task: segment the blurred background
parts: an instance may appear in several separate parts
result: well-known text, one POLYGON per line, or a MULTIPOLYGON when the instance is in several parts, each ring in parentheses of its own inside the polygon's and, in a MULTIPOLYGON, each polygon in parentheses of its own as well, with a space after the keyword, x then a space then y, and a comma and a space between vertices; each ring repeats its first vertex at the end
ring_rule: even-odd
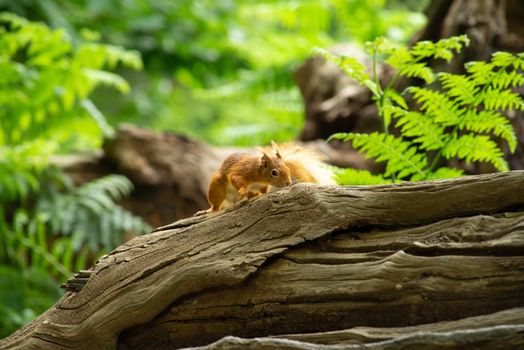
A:
MULTIPOLYGON (((294 1, 206 0, 181 1, 157 0, 0 0, 0 198, 0 337, 5 337, 50 307, 64 293, 57 287, 77 270, 86 269, 101 256, 135 235, 146 233, 153 227, 190 214, 195 208, 165 218, 158 215, 162 204, 173 200, 165 191, 175 194, 180 207, 192 199, 192 192, 182 185, 162 185, 161 175, 154 176, 141 169, 121 171, 129 162, 114 164, 107 159, 111 152, 133 157, 106 140, 113 138, 118 124, 129 123, 147 130, 172 132, 186 145, 191 139, 209 146, 202 151, 208 155, 223 147, 247 147, 266 144, 271 140, 284 142, 296 139, 303 132, 305 120, 304 100, 295 80, 297 71, 311 55, 315 47, 329 48, 342 43, 361 49, 365 42, 381 36, 405 45, 429 22, 424 10, 430 1, 358 0, 298 0, 294 1), (135 204, 125 201, 134 188, 135 204)), ((155 136, 145 136, 136 131, 130 133, 153 144, 155 136)), ((204 196, 199 205, 206 205, 204 196)))
MULTIPOLYGON (((101 42, 120 46, 140 52, 143 63, 142 70, 118 69, 118 74, 125 78, 132 87, 130 93, 124 95, 110 88, 102 88, 94 92, 92 99, 111 125, 128 122, 157 130, 171 130, 218 145, 259 145, 273 139, 280 141, 293 139, 300 131, 304 120, 302 100, 293 78, 293 71, 311 54, 313 47, 329 47, 341 41, 361 44, 378 36, 386 36, 400 42, 406 42, 425 22, 425 16, 421 12, 426 1, 344 0, 258 1, 227 0, 223 1, 116 0, 20 1, 0 0, 0 8, 20 15, 30 20, 43 21, 52 27, 65 29, 75 43, 83 39, 82 33, 87 29, 101 42)), ((68 152, 74 147, 98 146, 96 134, 90 141, 73 141, 61 151, 68 152)))

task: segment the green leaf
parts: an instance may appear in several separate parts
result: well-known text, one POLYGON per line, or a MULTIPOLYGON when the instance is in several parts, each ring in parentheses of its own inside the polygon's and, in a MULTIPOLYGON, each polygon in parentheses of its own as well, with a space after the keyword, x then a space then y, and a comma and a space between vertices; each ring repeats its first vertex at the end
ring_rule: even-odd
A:
POLYGON ((466 134, 459 137, 455 137, 448 142, 442 150, 442 155, 448 159, 455 157, 460 159, 464 159, 469 162, 486 162, 492 164, 498 171, 507 171, 509 170, 507 162, 503 159, 503 154, 496 143, 487 136, 483 135, 466 134))
POLYGON ((462 75, 458 75, 447 73, 439 73, 438 77, 440 81, 448 96, 452 97, 462 105, 468 105, 476 103, 476 95, 480 89, 473 80, 466 76, 462 75))
POLYGON ((398 178, 405 178, 417 174, 425 176, 423 169, 427 166, 427 160, 424 154, 418 153, 417 147, 401 138, 397 138, 392 135, 387 135, 376 132, 370 134, 348 133, 346 138, 352 141, 353 147, 361 152, 366 152, 366 158, 376 158, 377 162, 386 161, 386 169, 384 176, 389 177, 396 174, 398 178))
POLYGON ((332 167, 332 170, 335 175, 336 182, 340 185, 371 185, 384 184, 391 183, 391 180, 387 179, 380 175, 374 175, 370 172, 366 170, 349 168, 342 169, 336 167, 332 167))
POLYGON ((488 87, 483 93, 479 94, 479 98, 483 103, 486 109, 490 110, 509 109, 515 109, 524 110, 524 100, 520 96, 520 95, 508 89, 504 90, 498 90, 491 87, 488 87))
POLYGON ((314 51, 315 53, 320 55, 327 60, 331 61, 338 65, 344 72, 344 73, 370 88, 371 91, 376 90, 376 84, 371 80, 369 76, 366 72, 366 67, 353 57, 345 56, 338 56, 326 50, 317 47, 314 51))
POLYGON ((82 108, 83 107, 96 122, 105 137, 108 138, 112 137, 114 134, 114 130, 108 123, 104 116, 96 106, 90 99, 85 99, 81 101, 82 108))
POLYGON ((433 118, 435 122, 446 126, 456 125, 459 121, 461 116, 464 112, 459 109, 456 102, 453 101, 444 94, 424 88, 414 87, 407 88, 407 90, 419 104, 422 111, 429 116, 433 118))
POLYGON ((413 138, 412 142, 417 143, 419 148, 430 151, 433 150, 437 150, 443 147, 445 143, 446 136, 444 133, 444 127, 433 122, 432 118, 417 112, 407 112, 399 117, 395 127, 400 127, 403 135, 404 136, 413 138))
POLYGON ((478 112, 474 110, 470 110, 463 115, 459 122, 458 127, 462 129, 478 133, 484 133, 493 132, 493 134, 506 140, 511 151, 514 152, 517 145, 517 138, 511 122, 497 111, 491 111, 485 110, 478 112))
POLYGON ((464 176, 464 172, 462 169, 443 167, 442 167, 427 175, 426 180, 435 180, 444 179, 455 178, 459 177, 464 176))
POLYGON ((428 84, 429 84, 436 80, 432 69, 428 67, 425 63, 411 63, 400 68, 400 74, 404 75, 408 77, 414 77, 422 79, 428 84))

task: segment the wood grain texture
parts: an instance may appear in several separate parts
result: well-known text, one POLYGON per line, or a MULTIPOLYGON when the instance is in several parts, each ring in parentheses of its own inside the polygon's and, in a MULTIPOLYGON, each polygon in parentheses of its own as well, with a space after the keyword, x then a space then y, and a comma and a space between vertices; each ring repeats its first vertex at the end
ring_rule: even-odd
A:
MULTIPOLYGON (((352 320, 341 325, 401 325, 439 319, 436 312, 424 312, 425 306, 433 310, 457 309, 456 317, 471 314, 473 308, 463 304, 469 297, 480 296, 478 302, 484 310, 492 310, 489 288, 504 294, 495 301, 500 308, 522 306, 522 270, 524 262, 521 254, 515 255, 508 251, 521 248, 522 227, 520 210, 524 207, 524 171, 506 173, 477 176, 445 181, 370 187, 324 187, 307 184, 299 184, 246 202, 220 213, 182 220, 130 241, 98 260, 85 287, 79 292, 69 292, 52 308, 26 327, 0 342, 0 349, 115 349, 119 338, 121 348, 132 348, 137 344, 126 338, 130 329, 138 330, 140 325, 153 324, 163 317, 174 317, 172 311, 179 307, 178 317, 193 320, 203 313, 194 299, 205 300, 206 296, 221 291, 235 294, 241 313, 259 316, 261 331, 282 324, 282 333, 313 331, 317 310, 326 306, 325 316, 339 308, 358 310, 352 320), (447 254, 452 249, 462 252, 476 248, 460 247, 459 235, 464 235, 474 243, 499 245, 498 254, 447 254), (266 278, 265 284, 274 287, 276 297, 289 293, 286 301, 290 306, 268 303, 268 293, 249 285, 261 278, 266 278), (385 239, 379 250, 365 244, 364 233, 375 228, 371 235, 397 236, 399 241, 385 239), (388 303, 405 313, 383 317, 368 310, 378 310, 381 304, 388 303), (447 227, 448 238, 430 234, 427 228, 413 227, 429 224, 447 227), (329 261, 343 266, 335 275, 319 284, 318 278, 328 271, 329 261), (302 331, 289 323, 304 311, 310 317, 302 331), (244 287, 253 291, 250 304, 262 306, 250 310, 240 307, 249 297, 237 291, 244 287), (312 274, 313 288, 306 285, 304 275, 292 281, 299 269, 312 274), (296 284, 274 285, 271 276, 278 276, 296 284), (399 286, 391 280, 398 274, 409 277, 399 286), (481 231, 487 221, 492 221, 500 229, 481 231), (361 249, 348 260, 339 251, 361 249), (462 219, 464 226, 473 228, 451 232, 462 219), (516 211, 503 217, 488 217, 484 215, 516 211), (327 248, 319 257, 314 256, 315 247, 327 248), (426 275, 419 264, 431 267, 432 274, 426 275), (379 295, 369 293, 373 288, 388 291, 379 295), (264 319, 265 311, 278 317, 264 319), (461 280, 473 273, 467 284, 461 280), (322 293, 330 297, 324 304, 322 293), (349 292, 355 299, 345 299, 349 292)), ((172 349, 184 345, 167 331, 154 338, 156 345, 169 343, 172 349)))
POLYGON ((358 326, 403 327, 480 315, 524 305, 524 256, 517 254, 524 252, 524 213, 497 217, 480 215, 475 217, 443 220, 436 223, 407 229, 340 232, 327 238, 289 249, 283 254, 270 261, 247 281, 226 290, 219 289, 192 295, 182 299, 150 323, 125 331, 120 340, 134 349, 155 349, 158 339, 169 339, 163 346, 175 343, 181 346, 209 343, 229 334, 246 337, 302 332, 321 332, 358 326))

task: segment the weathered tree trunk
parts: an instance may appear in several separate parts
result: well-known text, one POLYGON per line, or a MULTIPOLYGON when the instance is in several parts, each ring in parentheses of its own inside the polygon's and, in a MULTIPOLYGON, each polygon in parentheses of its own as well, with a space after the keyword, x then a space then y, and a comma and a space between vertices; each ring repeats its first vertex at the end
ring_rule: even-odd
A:
POLYGON ((100 259, 89 273, 69 282, 70 291, 52 308, 24 328, 0 342, 0 349, 153 349, 205 345, 228 335, 267 338, 256 340, 226 338, 208 349, 319 349, 318 344, 367 344, 373 348, 413 348, 420 344, 433 343, 435 348, 459 348, 466 346, 490 348, 511 348, 524 343, 524 171, 475 176, 451 180, 368 187, 328 187, 300 184, 247 201, 220 213, 182 220, 130 241, 100 259), (87 282, 81 290, 79 281, 87 282), (426 326, 421 324, 448 321, 426 326), (280 334, 279 339, 266 337, 280 334))
MULTIPOLYGON (((118 128, 114 137, 105 142, 103 150, 100 154, 88 156, 69 156, 56 158, 55 162, 79 184, 112 173, 124 174, 133 182, 135 189, 129 198, 124 199, 123 205, 132 212, 144 218, 151 226, 156 227, 190 216, 198 211, 209 208, 206 197, 208 186, 212 175, 220 166, 223 160, 233 152, 249 150, 230 147, 214 147, 202 142, 169 132, 161 133, 128 125, 124 125, 118 128)), ((359 162, 364 156, 346 153, 330 147, 323 141, 301 143, 325 155, 329 163, 341 166, 348 166, 359 162)))

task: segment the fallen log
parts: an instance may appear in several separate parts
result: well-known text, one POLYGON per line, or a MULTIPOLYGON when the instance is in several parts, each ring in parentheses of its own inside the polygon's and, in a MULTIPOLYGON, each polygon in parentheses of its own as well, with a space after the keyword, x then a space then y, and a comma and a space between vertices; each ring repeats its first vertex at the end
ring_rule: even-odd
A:
MULTIPOLYGON (((53 162, 69 175, 77 185, 113 173, 125 175, 131 180, 134 186, 134 190, 130 197, 124 199, 122 204, 127 209, 145 219, 151 226, 156 227, 189 216, 198 211, 209 208, 206 196, 212 174, 218 169, 225 158, 234 152, 250 150, 245 148, 223 147, 214 147, 203 142, 170 132, 157 132, 129 125, 121 125, 113 137, 105 141, 103 152, 90 155, 72 155, 56 157, 53 162)), ((326 142, 319 140, 300 144, 313 149, 326 156, 328 163, 344 167, 362 163, 364 155, 346 152, 330 147, 326 142)))
MULTIPOLYGON (((307 334, 281 339, 266 340, 273 342, 304 343, 312 349, 314 333, 340 331, 355 327, 419 327, 423 324, 471 318, 524 307, 524 171, 474 176, 451 180, 368 187, 346 187, 300 184, 247 201, 223 212, 185 219, 158 229, 151 234, 134 238, 98 261, 93 267, 84 287, 67 293, 56 305, 24 328, 0 342, 0 349, 134 349, 177 348, 205 345, 229 335, 249 338, 280 334, 307 334)), ((483 324, 469 321, 472 327, 442 328, 440 334, 429 332, 427 340, 461 346, 463 335, 472 329, 479 335, 470 342, 481 341, 499 348, 522 341, 522 312, 505 319, 483 324)), ((421 339, 405 330, 404 335, 378 340, 370 336, 369 344, 398 340, 407 348, 421 339)), ((243 348, 265 349, 261 341, 243 348)), ((223 342, 250 342, 227 337, 223 342)))

